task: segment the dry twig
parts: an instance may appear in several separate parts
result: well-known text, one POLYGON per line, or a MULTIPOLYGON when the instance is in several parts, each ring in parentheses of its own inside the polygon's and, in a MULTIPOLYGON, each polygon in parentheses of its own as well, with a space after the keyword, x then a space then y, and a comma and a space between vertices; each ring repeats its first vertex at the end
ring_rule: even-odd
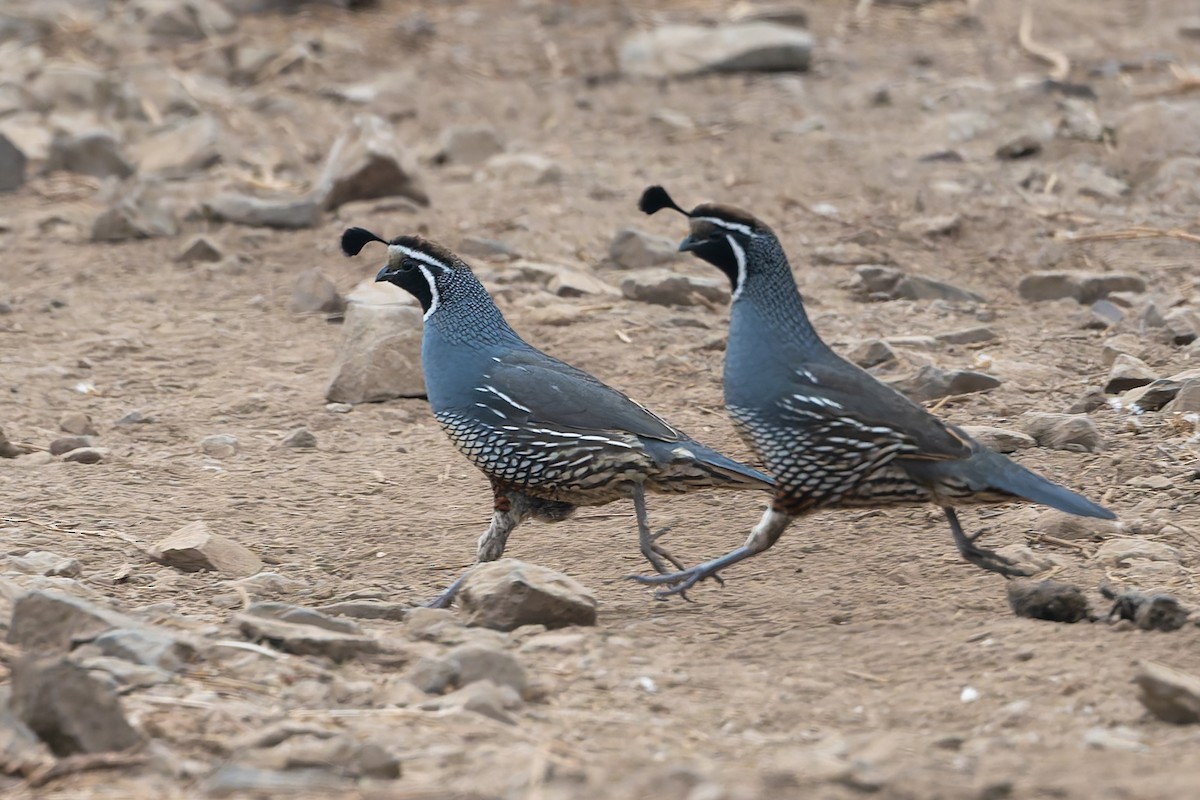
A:
POLYGON ((1051 68, 1049 75, 1053 79, 1061 81, 1066 79, 1070 71, 1070 62, 1067 56, 1061 52, 1033 40, 1032 35, 1033 18, 1032 9, 1032 3, 1026 2, 1021 15, 1018 33, 1018 42, 1023 49, 1035 57, 1049 64, 1051 68))
POLYGON ((1200 236, 1180 229, 1164 229, 1145 226, 1133 226, 1122 230, 1091 233, 1074 233, 1066 231, 1059 231, 1054 234, 1054 239, 1072 242, 1101 241, 1113 241, 1158 238, 1174 238, 1200 244, 1200 236))

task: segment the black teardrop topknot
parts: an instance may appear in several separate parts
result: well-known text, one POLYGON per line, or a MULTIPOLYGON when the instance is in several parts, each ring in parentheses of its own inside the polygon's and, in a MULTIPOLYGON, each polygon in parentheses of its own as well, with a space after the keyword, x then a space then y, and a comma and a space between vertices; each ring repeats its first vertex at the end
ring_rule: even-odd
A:
POLYGON ((341 240, 341 246, 343 253, 347 256, 356 256, 366 244, 373 242, 388 243, 384 239, 371 232, 359 227, 352 227, 344 231, 341 240))
POLYGON ((691 216, 691 214, 678 205, 674 201, 663 187, 659 185, 654 185, 645 189, 639 201, 638 207, 644 214, 651 215, 664 208, 670 208, 686 216, 691 216))

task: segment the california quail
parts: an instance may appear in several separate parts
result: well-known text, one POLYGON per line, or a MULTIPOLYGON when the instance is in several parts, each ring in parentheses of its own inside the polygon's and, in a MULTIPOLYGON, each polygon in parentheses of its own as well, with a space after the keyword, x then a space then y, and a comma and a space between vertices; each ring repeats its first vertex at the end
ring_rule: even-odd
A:
POLYGON ((1114 513, 1030 471, 975 441, 961 429, 948 424, 838 355, 822 341, 810 323, 783 248, 770 228, 747 212, 724 205, 704 204, 687 213, 660 186, 648 187, 638 205, 648 215, 667 207, 689 216, 690 234, 679 246, 724 271, 732 283, 731 319, 724 366, 725 403, 738 428, 777 480, 773 502, 743 546, 719 558, 673 574, 637 578, 640 582, 665 585, 660 595, 680 592, 708 575, 772 547, 795 517, 821 508, 912 505, 931 502, 943 508, 961 556, 981 568, 1008 576, 1026 574, 1008 559, 979 546, 962 529, 953 506, 1031 500, 1075 515, 1111 519, 1114 513))
MULTIPOLYGON (((393 283, 416 296, 424 311, 422 358, 428 400, 439 423, 458 449, 490 479, 495 499, 492 523, 478 542, 477 563, 501 558, 510 532, 529 517, 553 523, 568 518, 578 505, 603 505, 618 499, 633 499, 638 524, 641 552, 660 573, 667 571, 663 558, 680 570, 684 567, 657 544, 648 524, 643 491, 682 493, 705 488, 772 490, 774 482, 768 477, 704 447, 635 402, 586 373, 531 347, 511 328, 466 263, 444 248, 420 237, 404 236, 388 241, 360 228, 350 228, 342 235, 342 251, 353 257, 370 241, 387 244, 388 258, 375 280, 393 283)), ((461 578, 432 604, 449 605, 461 578)))

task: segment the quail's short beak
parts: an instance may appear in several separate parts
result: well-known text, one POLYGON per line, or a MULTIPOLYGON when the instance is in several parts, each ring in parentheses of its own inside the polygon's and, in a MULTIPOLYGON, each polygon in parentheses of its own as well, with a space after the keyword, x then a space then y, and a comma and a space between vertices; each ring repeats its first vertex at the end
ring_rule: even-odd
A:
POLYGON ((378 282, 385 281, 389 280, 391 274, 390 269, 390 265, 385 265, 377 274, 375 281, 378 282))
POLYGON ((678 247, 678 251, 685 252, 696 250, 704 244, 705 240, 692 235, 690 235, 681 241, 678 247))

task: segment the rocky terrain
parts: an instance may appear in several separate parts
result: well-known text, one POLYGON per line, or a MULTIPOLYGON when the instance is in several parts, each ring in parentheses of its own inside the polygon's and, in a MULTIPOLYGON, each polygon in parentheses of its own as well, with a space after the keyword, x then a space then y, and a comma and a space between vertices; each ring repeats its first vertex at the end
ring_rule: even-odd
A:
MULTIPOLYGON (((13 0, 0 9, 0 766, 0 792, 11 798, 679 798, 1183 798, 1200 782, 1200 586, 1200 18, 1187 0, 1018 3, 1014 0, 737 3, 588 1, 13 0), (818 330, 840 352, 1012 457, 1114 509, 1119 523, 1082 520, 1023 504, 963 512, 984 543, 1038 570, 1034 580, 1006 582, 960 561, 938 510, 827 511, 794 525, 775 549, 678 598, 662 602, 624 576, 644 569, 629 503, 583 510, 567 523, 520 527, 504 561, 474 572, 454 611, 419 608, 469 566, 492 505, 486 482, 440 433, 421 394, 419 309, 392 287, 373 284, 378 255, 344 259, 337 243, 346 226, 430 236, 467 258, 515 327, 534 343, 617 386, 707 444, 752 461, 723 414, 720 383, 730 291, 720 273, 675 251, 681 220, 639 215, 635 201, 649 183, 662 183, 685 205, 715 199, 751 209, 780 233, 818 330)), ((762 498, 727 494, 649 499, 670 550, 692 564, 739 544, 761 513, 762 498)))

